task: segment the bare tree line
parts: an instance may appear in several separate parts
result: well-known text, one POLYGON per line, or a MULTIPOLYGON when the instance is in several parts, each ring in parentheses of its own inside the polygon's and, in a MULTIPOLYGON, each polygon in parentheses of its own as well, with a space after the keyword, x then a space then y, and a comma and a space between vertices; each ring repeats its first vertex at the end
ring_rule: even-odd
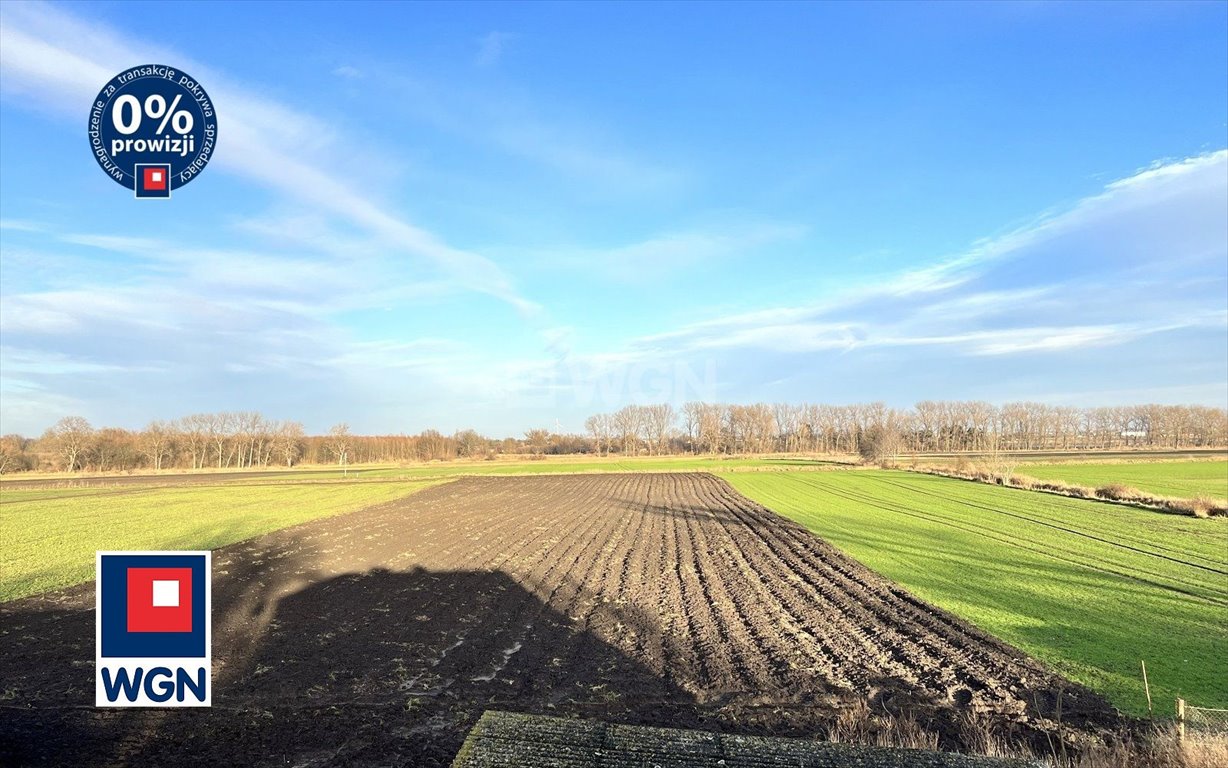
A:
POLYGON ((430 429, 417 435, 353 436, 346 424, 338 424, 323 436, 308 436, 300 422, 270 420, 255 412, 225 412, 192 415, 170 421, 155 421, 139 431, 110 428, 95 429, 86 419, 76 416, 63 418, 36 440, 13 434, 0 438, 0 473, 31 470, 88 471, 116 471, 180 469, 234 469, 290 467, 302 464, 344 464, 446 460, 462 457, 481 458, 503 451, 518 452, 521 441, 492 441, 469 429, 449 437, 430 429))
POLYGON ((0 473, 38 469, 108 471, 292 467, 299 464, 360 464, 490 458, 500 454, 578 454, 663 455, 667 454, 858 453, 876 459, 901 453, 929 453, 1046 450, 1173 449, 1228 446, 1228 411, 1211 407, 1154 405, 1078 408, 1019 402, 997 406, 981 401, 921 401, 910 409, 894 409, 880 403, 845 405, 803 404, 723 404, 690 402, 677 409, 668 404, 628 405, 612 413, 592 415, 585 421, 586 435, 559 435, 544 429, 528 430, 523 438, 492 439, 468 429, 449 436, 430 429, 415 435, 357 436, 341 423, 322 436, 308 436, 300 422, 270 420, 255 412, 197 414, 170 421, 155 421, 139 432, 113 428, 96 429, 81 416, 63 418, 36 440, 13 434, 0 438, 0 473))
POLYGON ((1087 408, 1066 407, 1022 401, 998 406, 982 401, 921 401, 911 409, 895 409, 879 403, 845 405, 765 403, 746 405, 687 402, 677 414, 670 405, 629 405, 614 413, 590 416, 585 425, 595 452, 650 453, 756 454, 773 452, 838 453, 865 453, 869 446, 895 452, 926 453, 1049 450, 1101 450, 1131 448, 1171 449, 1228 445, 1228 411, 1211 407, 1151 405, 1087 408))

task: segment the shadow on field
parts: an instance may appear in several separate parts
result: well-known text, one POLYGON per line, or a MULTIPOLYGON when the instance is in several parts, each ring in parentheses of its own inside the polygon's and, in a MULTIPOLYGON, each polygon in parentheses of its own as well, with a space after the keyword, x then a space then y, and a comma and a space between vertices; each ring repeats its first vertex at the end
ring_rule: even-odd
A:
POLYGON ((5 673, 0 715, 0 765, 448 765, 467 731, 485 708, 610 718, 629 723, 687 723, 689 698, 646 668, 552 610, 500 571, 371 571, 310 581, 286 592, 296 568, 284 562, 274 569, 251 566, 214 575, 214 701, 212 709, 106 710, 93 708, 94 629, 92 585, 4 605, 0 667, 5 673), (267 582, 273 572, 289 575, 267 582))
MULTIPOLYGON (((850 708, 913 717, 950 747, 962 747, 959 723, 966 712, 994 718, 1014 738, 1039 738, 1051 704, 1031 693, 1057 689, 1066 683, 1013 649, 918 601, 786 520, 743 499, 709 475, 669 474, 465 479, 344 515, 312 521, 217 550, 213 560, 213 707, 209 709, 94 709, 94 584, 0 604, 0 765, 185 765, 328 766, 448 765, 470 727, 487 708, 760 735, 815 736, 850 708)), ((1094 724, 1113 724, 1107 704, 1088 693, 1094 724)))

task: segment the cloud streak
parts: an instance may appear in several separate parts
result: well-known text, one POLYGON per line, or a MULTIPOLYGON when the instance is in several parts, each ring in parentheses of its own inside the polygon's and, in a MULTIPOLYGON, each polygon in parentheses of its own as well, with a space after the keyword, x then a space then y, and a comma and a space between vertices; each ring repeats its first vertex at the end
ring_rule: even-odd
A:
POLYGON ((313 143, 337 144, 329 139, 331 133, 315 120, 249 92, 183 56, 128 39, 110 29, 42 4, 5 4, 0 29, 0 65, 7 89, 39 100, 56 110, 76 117, 109 77, 138 61, 184 61, 195 75, 205 75, 220 117, 218 149, 213 163, 230 173, 253 181, 361 228, 402 252, 428 260, 464 289, 497 297, 527 315, 536 315, 541 307, 520 294, 509 276, 489 258, 451 246, 436 235, 396 215, 333 174, 298 158, 315 154, 313 143), (91 40, 89 54, 78 53, 80 40, 91 40), (300 150, 292 154, 281 148, 290 146, 300 150))
POLYGON ((735 260, 746 260, 758 252, 781 244, 800 240, 806 232, 803 227, 772 224, 756 224, 736 227, 731 226, 705 230, 679 230, 653 235, 635 242, 604 248, 580 247, 554 247, 534 250, 528 256, 541 269, 581 274, 585 278, 622 283, 658 282, 693 269, 715 269, 735 260))
POLYGON ((758 348, 780 352, 850 351, 877 347, 946 346, 961 354, 986 356, 1064 352, 1088 347, 1124 344, 1144 336, 1186 329, 1224 329, 1224 264, 1228 259, 1228 245, 1223 212, 1228 204, 1228 150, 1151 168, 1112 184, 1061 214, 1048 216, 1003 237, 979 243, 966 253, 923 268, 889 276, 869 287, 853 289, 816 304, 766 309, 700 321, 679 329, 636 339, 630 347, 658 354, 758 348), (1110 272, 1138 278, 1105 286, 1110 272), (1201 280, 1201 292, 1192 294, 1182 281, 1201 280), (1067 323, 1035 322, 1047 316, 1063 318, 1067 323))
POLYGON ((322 85, 362 97, 368 88, 392 88, 398 95, 367 121, 373 134, 388 122, 428 133, 406 156, 356 148, 337 126, 295 106, 266 100, 257 82, 240 85, 221 72, 53 6, 0 3, 0 55, 5 103, 77 126, 99 86, 122 68, 146 61, 179 62, 209 86, 223 123, 214 169, 236 193, 209 212, 208 230, 185 238, 172 221, 137 219, 150 226, 118 232, 75 218, 55 224, 56 211, 89 204, 79 197, 57 210, 17 196, 4 201, 0 326, 4 429, 34 433, 68 412, 127 426, 198 410, 257 409, 274 418, 307 418, 315 431, 342 419, 365 431, 476 426, 515 432, 559 419, 576 430, 587 413, 654 398, 699 397, 732 400, 842 400, 1053 395, 1071 401, 1105 392, 1223 393, 1228 342, 1228 151, 1156 164, 998 237, 873 275, 854 257, 824 273, 837 241, 860 253, 886 251, 876 232, 844 232, 820 215, 800 226, 706 193, 676 196, 690 181, 641 142, 626 151, 590 115, 563 97, 534 105, 508 72, 476 71, 506 63, 505 37, 461 38, 457 81, 421 86, 395 61, 380 67, 321 66, 322 85), (372 191, 329 169, 418 163, 441 163, 459 195, 420 206, 451 227, 447 239, 372 191), (458 234, 493 247, 457 247, 458 234), (494 182, 491 164, 514 179, 494 182), (551 301, 551 318, 530 296, 551 301), (325 169, 304 158, 334 157, 325 169))

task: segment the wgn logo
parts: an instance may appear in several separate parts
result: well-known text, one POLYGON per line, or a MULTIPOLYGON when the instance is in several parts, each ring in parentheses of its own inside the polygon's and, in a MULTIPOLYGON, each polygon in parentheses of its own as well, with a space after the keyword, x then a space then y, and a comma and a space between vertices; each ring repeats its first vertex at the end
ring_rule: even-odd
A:
POLYGON ((210 552, 98 552, 96 562, 96 706, 137 706, 166 707, 211 706, 210 552))

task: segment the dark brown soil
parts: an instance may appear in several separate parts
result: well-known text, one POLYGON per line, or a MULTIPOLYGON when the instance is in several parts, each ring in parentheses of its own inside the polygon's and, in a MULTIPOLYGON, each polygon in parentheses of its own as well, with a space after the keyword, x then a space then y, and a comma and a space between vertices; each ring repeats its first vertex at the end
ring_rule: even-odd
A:
POLYGON ((468 478, 356 513, 308 523, 214 552, 214 707, 209 710, 101 710, 93 708, 94 599, 93 584, 6 604, 0 610, 0 762, 45 765, 447 765, 483 709, 496 709, 758 735, 823 736, 834 715, 850 702, 869 699, 874 712, 910 715, 941 735, 944 748, 959 748, 961 719, 973 713, 1004 735, 1036 740, 1044 730, 1063 730, 1113 727, 1117 716, 1101 698, 1053 674, 1022 653, 909 595, 802 529, 737 494, 725 482, 703 473, 468 478))

